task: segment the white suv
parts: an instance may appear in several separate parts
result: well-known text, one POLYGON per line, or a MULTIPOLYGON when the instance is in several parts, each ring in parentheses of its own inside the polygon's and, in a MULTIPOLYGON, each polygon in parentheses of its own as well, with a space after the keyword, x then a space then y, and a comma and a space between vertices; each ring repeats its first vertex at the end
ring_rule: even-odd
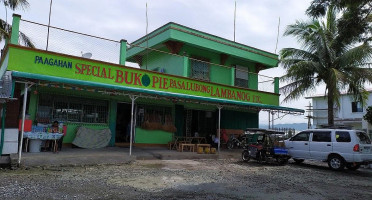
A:
POLYGON ((371 141, 365 132, 356 130, 336 129, 309 129, 301 132, 287 140, 284 142, 289 153, 296 163, 300 163, 307 159, 328 162, 329 167, 334 170, 343 170, 345 166, 349 169, 354 170, 358 169, 360 165, 372 163, 372 146, 371 141))

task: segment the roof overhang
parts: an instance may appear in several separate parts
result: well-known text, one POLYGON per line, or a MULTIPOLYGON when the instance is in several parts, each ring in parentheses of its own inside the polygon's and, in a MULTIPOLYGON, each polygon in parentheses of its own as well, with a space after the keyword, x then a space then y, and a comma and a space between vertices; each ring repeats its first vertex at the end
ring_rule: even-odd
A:
POLYGON ((247 60, 263 64, 267 68, 277 67, 278 61, 278 55, 235 42, 187 27, 174 23, 170 22, 145 36, 131 43, 131 47, 128 49, 127 58, 130 61, 135 61, 134 56, 144 54, 146 51, 146 47, 155 48, 160 46, 168 41, 175 41, 184 43, 189 45, 219 53, 228 55, 245 60, 247 60))

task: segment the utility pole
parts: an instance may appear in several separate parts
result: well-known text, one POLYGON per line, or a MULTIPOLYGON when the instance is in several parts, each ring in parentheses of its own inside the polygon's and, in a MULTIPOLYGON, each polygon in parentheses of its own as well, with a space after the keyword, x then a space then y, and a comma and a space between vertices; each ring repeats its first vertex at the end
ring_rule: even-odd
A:
POLYGON ((307 106, 306 112, 307 110, 307 115, 308 116, 304 117, 308 119, 308 129, 312 128, 311 119, 313 119, 312 113, 313 109, 311 108, 313 108, 310 102, 309 103, 308 107, 307 105, 306 108, 307 106))

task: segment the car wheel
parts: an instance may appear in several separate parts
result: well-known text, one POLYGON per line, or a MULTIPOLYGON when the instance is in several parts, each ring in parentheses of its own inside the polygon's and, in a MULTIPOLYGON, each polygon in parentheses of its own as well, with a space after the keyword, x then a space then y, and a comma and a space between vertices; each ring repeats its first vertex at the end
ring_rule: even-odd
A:
POLYGON ((228 141, 227 144, 227 148, 229 149, 233 149, 234 147, 234 143, 232 141, 228 141))
POLYGON ((280 165, 284 165, 288 163, 288 159, 286 158, 279 157, 276 159, 279 164, 280 165))
POLYGON ((346 168, 350 169, 348 170, 354 170, 352 171, 359 169, 361 165, 359 164, 353 165, 352 163, 348 163, 347 165, 346 163, 346 168))
POLYGON ((344 169, 345 165, 345 163, 342 157, 336 155, 332 155, 328 160, 328 166, 333 170, 339 171, 344 169))
POLYGON ((248 151, 243 151, 242 154, 242 159, 244 162, 248 162, 250 159, 250 152, 248 151))
POLYGON ((297 159, 293 158, 293 160, 294 160, 296 164, 300 164, 305 161, 303 160, 305 159, 297 159))

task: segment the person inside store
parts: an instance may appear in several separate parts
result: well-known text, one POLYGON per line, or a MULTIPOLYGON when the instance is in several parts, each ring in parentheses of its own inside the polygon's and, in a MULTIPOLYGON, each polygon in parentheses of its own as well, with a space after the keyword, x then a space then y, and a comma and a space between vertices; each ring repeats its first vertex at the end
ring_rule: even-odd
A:
MULTIPOLYGON (((57 146, 55 147, 54 146, 54 145, 53 141, 49 140, 48 139, 45 143, 45 148, 49 150, 49 151, 53 151, 54 147, 56 150, 57 150, 59 146, 60 140, 64 139, 63 138, 63 135, 57 142, 55 145, 57 146)), ((54 121, 52 124, 50 129, 49 130, 50 133, 58 133, 59 131, 59 125, 58 121, 54 121)))
MULTIPOLYGON (((58 121, 54 121, 52 125, 52 133, 60 133, 59 123, 58 121)), ((56 151, 61 151, 62 146, 63 138, 65 134, 65 133, 66 132, 62 131, 63 134, 61 138, 59 139, 58 140, 56 146, 57 144, 56 151)))

